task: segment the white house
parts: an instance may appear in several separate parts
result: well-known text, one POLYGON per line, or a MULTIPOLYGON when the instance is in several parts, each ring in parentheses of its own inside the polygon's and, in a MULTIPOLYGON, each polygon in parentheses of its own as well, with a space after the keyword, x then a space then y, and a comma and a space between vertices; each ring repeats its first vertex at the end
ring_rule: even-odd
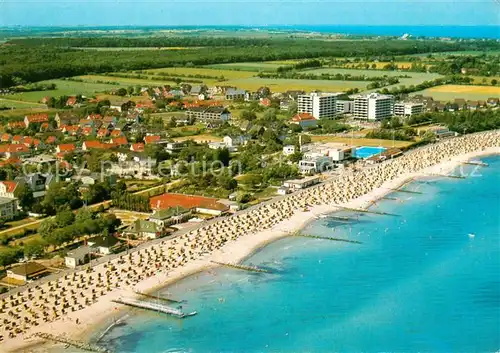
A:
POLYGON ((293 155, 295 152, 295 146, 293 145, 287 145, 283 147, 283 154, 286 156, 293 155))

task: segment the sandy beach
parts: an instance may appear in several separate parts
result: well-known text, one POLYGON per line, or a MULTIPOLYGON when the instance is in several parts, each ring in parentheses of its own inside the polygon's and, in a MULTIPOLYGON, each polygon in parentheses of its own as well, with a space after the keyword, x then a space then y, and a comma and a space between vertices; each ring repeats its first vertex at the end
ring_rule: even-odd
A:
MULTIPOLYGON (((82 270, 80 274, 63 279, 59 285, 52 283, 48 287, 64 288, 64 293, 52 300, 43 299, 46 292, 41 287, 39 296, 25 292, 20 295, 29 306, 38 308, 33 317, 41 318, 34 325, 27 325, 25 330, 9 338, 5 324, 0 331, 6 340, 0 346, 2 351, 43 352, 52 344, 40 345, 43 341, 31 336, 36 332, 44 332, 85 341, 97 328, 104 329, 115 319, 125 314, 126 309, 111 301, 120 297, 132 297, 135 291, 150 292, 159 287, 164 287, 191 274, 202 271, 214 266, 211 261, 230 263, 238 262, 269 243, 298 231, 320 214, 335 212, 342 207, 364 209, 410 180, 421 177, 447 174, 463 162, 487 155, 500 153, 500 131, 494 131, 460 137, 411 151, 400 158, 354 172, 347 172, 339 177, 318 186, 298 192, 275 203, 265 205, 250 212, 227 218, 188 233, 175 239, 169 240, 93 268, 91 273, 82 270), (55 312, 53 316, 44 315, 44 321, 38 313, 50 308, 55 312), (63 305, 61 311, 52 308, 58 306, 61 301, 70 305, 63 305), (425 159, 432 153, 437 155, 435 160, 425 159)), ((4 313, 15 306, 10 303, 4 303, 4 313)), ((0 314, 0 319, 9 318, 9 327, 13 315, 0 314)), ((25 318, 26 323, 33 322, 25 318)))

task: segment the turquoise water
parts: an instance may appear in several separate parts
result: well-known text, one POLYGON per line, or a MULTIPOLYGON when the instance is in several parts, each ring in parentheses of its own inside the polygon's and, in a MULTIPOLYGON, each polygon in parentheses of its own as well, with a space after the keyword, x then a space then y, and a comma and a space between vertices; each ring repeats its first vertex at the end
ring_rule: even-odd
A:
POLYGON ((356 148, 354 153, 354 157, 360 159, 365 159, 370 157, 374 155, 380 154, 382 152, 386 150, 387 149, 382 147, 378 147, 362 146, 364 147, 356 148))
MULTIPOLYGON (((423 179, 407 186, 407 190, 418 190, 424 194, 394 193, 389 196, 399 200, 383 200, 375 205, 375 209, 400 215, 396 216, 362 215, 350 225, 338 223, 330 218, 321 219, 309 225, 304 233, 326 236, 349 237, 364 243, 354 244, 304 238, 286 238, 271 244, 245 262, 274 269, 273 275, 252 274, 225 269, 202 273, 184 280, 160 293, 187 300, 184 311, 197 310, 198 316, 183 320, 175 320, 162 315, 133 310, 125 326, 116 327, 100 342, 118 352, 389 352, 491 352, 500 349, 500 190, 499 186, 500 156, 484 158, 491 166, 479 169, 468 179, 423 179)), ((466 167, 464 172, 472 173, 475 167, 466 167)))

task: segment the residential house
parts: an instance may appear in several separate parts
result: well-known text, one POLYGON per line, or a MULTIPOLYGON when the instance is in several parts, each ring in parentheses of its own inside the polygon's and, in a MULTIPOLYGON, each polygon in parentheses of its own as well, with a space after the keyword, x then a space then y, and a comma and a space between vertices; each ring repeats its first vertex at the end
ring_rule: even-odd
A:
POLYGON ((283 153, 285 156, 289 156, 294 154, 295 152, 295 146, 293 145, 287 145, 283 147, 283 153))
POLYGON ((45 144, 55 144, 57 142, 57 138, 55 136, 51 135, 52 136, 48 136, 45 142, 47 143, 45 144))
POLYGON ((107 148, 105 144, 101 143, 100 141, 94 140, 90 140, 88 141, 84 141, 82 145, 82 149, 83 151, 87 151, 93 149, 103 149, 107 148))
POLYGON ((80 132, 80 126, 76 125, 65 125, 61 127, 61 131, 65 134, 69 135, 70 136, 77 136, 80 132))
POLYGON ((97 137, 100 138, 104 138, 108 136, 109 134, 109 130, 106 128, 100 128, 97 132, 97 137))
POLYGON ((96 249, 87 245, 78 248, 70 251, 66 254, 65 259, 65 265, 70 268, 75 268, 78 266, 83 265, 89 262, 91 258, 91 253, 96 249))
POLYGON ((221 107, 195 107, 189 108, 186 112, 187 117, 191 120, 196 120, 202 122, 207 125, 220 125, 229 120, 230 119, 230 115, 229 111, 225 108, 221 107))
POLYGON ((49 121, 49 119, 48 114, 32 114, 34 115, 29 115, 25 116, 24 123, 27 129, 30 125, 31 124, 39 124, 44 123, 49 121))
POLYGON ((133 222, 132 222, 130 226, 124 231, 123 235, 127 236, 131 236, 137 239, 154 239, 159 238, 162 234, 162 227, 156 223, 151 221, 143 220, 139 219, 133 222))
POLYGON ((12 140, 12 135, 8 133, 3 133, 0 138, 0 140, 2 143, 9 142, 12 140))
POLYGON ((34 198, 44 197, 51 184, 55 182, 54 174, 31 173, 16 177, 15 181, 19 183, 23 183, 29 186, 33 193, 34 198))
POLYGON ((111 144, 113 144, 117 146, 121 146, 128 145, 128 142, 126 137, 124 136, 121 136, 113 138, 110 140, 111 144))
POLYGON ((25 129, 26 127, 26 125, 24 121, 11 121, 7 123, 8 128, 11 129, 25 129))
POLYGON ((55 118, 56 119, 54 119, 56 123, 58 128, 62 126, 69 125, 76 125, 79 121, 79 119, 77 115, 73 112, 69 111, 64 111, 66 112, 60 112, 56 113, 55 118))
POLYGON ((148 135, 144 137, 144 141, 146 145, 149 144, 155 144, 160 142, 161 138, 159 135, 148 135))
POLYGON ((145 147, 144 143, 134 143, 130 145, 130 150, 134 152, 144 152, 145 148, 145 147))
POLYGON ((77 98, 76 96, 72 96, 68 98, 66 102, 66 106, 73 106, 77 104, 77 98))
POLYGON ((249 139, 247 136, 239 135, 237 136, 226 136, 223 138, 223 142, 227 147, 231 148, 246 145, 249 139))
POLYGON ((0 181, 0 219, 4 220, 8 220, 12 219, 17 215, 18 211, 18 200, 16 197, 17 193, 16 193, 19 183, 14 181, 0 181))
POLYGON ((317 176, 310 176, 312 177, 308 177, 301 179, 288 180, 283 182, 283 187, 287 188, 291 190, 297 190, 304 189, 319 183, 321 179, 317 176))
POLYGON ((22 156, 28 154, 30 154, 30 151, 28 147, 23 144, 11 144, 9 145, 0 145, 0 154, 1 156, 5 156, 7 158, 14 158, 22 156))
POLYGON ((90 127, 85 127, 81 130, 81 134, 88 137, 89 136, 95 135, 95 131, 94 127, 88 126, 90 127))
POLYGON ((92 247, 97 249, 97 252, 103 255, 108 255, 112 253, 118 249, 121 245, 120 241, 112 235, 101 235, 88 240, 88 245, 92 247))
POLYGON ((246 91, 241 89, 237 89, 231 88, 226 90, 225 95, 226 100, 244 100, 245 98, 246 91))
POLYGON ((496 97, 492 97, 488 98, 486 102, 488 106, 496 106, 500 105, 500 98, 496 97))
POLYGON ((306 129, 313 128, 317 126, 317 119, 316 119, 309 113, 299 113, 293 117, 290 123, 293 124, 299 125, 302 129, 306 129))
POLYGON ((70 143, 68 144, 61 144, 56 147, 56 152, 61 153, 66 153, 73 152, 76 150, 76 146, 74 144, 70 143))

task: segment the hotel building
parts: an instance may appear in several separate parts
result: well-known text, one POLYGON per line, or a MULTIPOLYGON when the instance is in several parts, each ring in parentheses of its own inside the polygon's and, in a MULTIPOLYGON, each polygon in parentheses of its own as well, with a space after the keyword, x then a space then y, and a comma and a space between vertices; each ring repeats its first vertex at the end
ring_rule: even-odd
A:
POLYGON ((298 106, 298 113, 308 113, 312 115, 315 119, 331 118, 335 117, 336 113, 336 105, 337 97, 340 93, 330 93, 314 92, 307 95, 299 95, 297 100, 298 106))
POLYGON ((379 120, 393 116, 394 100, 393 96, 389 95, 384 95, 376 93, 371 93, 364 95, 358 95, 354 96, 354 105, 353 109, 354 117, 358 119, 371 120, 379 120))

